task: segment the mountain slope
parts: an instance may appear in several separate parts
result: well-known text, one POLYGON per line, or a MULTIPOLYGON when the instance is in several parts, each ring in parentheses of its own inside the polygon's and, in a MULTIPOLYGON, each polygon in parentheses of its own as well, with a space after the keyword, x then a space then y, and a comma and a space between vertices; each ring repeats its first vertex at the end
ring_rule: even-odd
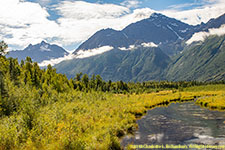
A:
POLYGON ((155 13, 150 16, 150 18, 139 21, 140 22, 133 23, 129 25, 124 29, 121 31, 123 32, 129 37, 136 40, 141 40, 147 42, 153 42, 157 44, 161 42, 171 41, 175 41, 179 39, 181 40, 185 38, 190 32, 190 30, 194 27, 192 26, 184 23, 173 18, 170 18, 161 14, 155 13))
POLYGON ((153 13, 148 19, 145 19, 129 25, 121 31, 117 31, 112 29, 104 29, 97 32, 86 41, 80 45, 74 53, 80 50, 87 50, 101 47, 102 46, 113 46, 114 48, 123 47, 129 47, 129 45, 145 43, 152 42, 160 46, 161 49, 167 54, 171 55, 175 54, 183 48, 178 46, 173 47, 178 41, 180 45, 180 43, 183 39, 187 39, 191 36, 193 32, 194 26, 189 25, 175 19, 157 13, 153 13), (170 47, 170 50, 166 49, 166 47, 170 47), (175 44, 169 44, 174 42, 175 44))
POLYGON ((82 50, 85 51, 98 48, 104 46, 112 46, 114 49, 99 55, 87 58, 79 59, 74 59, 69 61, 65 61, 57 65, 56 67, 60 73, 64 73, 71 78, 77 73, 82 72, 90 75, 95 74, 99 74, 106 80, 140 81, 153 80, 199 80, 203 81, 214 80, 225 80, 224 60, 225 56, 224 47, 224 36, 219 37, 215 36, 208 37, 204 42, 190 44, 189 46, 184 43, 195 33, 201 31, 206 31, 210 28, 220 27, 225 22, 224 18, 225 14, 204 24, 196 26, 191 26, 172 18, 167 17, 163 15, 155 13, 151 17, 129 25, 125 29, 118 31, 111 29, 105 29, 97 32, 80 46, 74 53, 75 54, 82 50), (173 62, 172 60, 168 57, 173 57, 173 62), (154 47, 147 47, 151 45, 154 47))
POLYGON ((161 78, 161 74, 170 62, 170 58, 165 54, 160 49, 156 47, 152 48, 141 47, 138 49, 126 51, 123 51, 116 49, 110 51, 99 55, 87 58, 79 59, 75 59, 63 62, 55 66, 58 72, 64 73, 70 78, 74 77, 76 73, 82 72, 90 75, 94 74, 98 74, 102 76, 104 80, 111 80, 115 81, 119 80, 128 81, 139 81, 156 80, 161 78))
POLYGON ((125 33, 111 29, 104 29, 97 32, 86 41, 79 46, 77 50, 85 50, 92 49, 104 46, 122 47, 128 47, 129 45, 134 43, 134 41, 128 37, 125 33))
POLYGON ((218 28, 222 25, 225 24, 225 12, 224 14, 220 16, 217 18, 210 19, 206 24, 202 24, 200 25, 200 29, 198 30, 203 31, 208 31, 208 29, 213 28, 218 28))
POLYGON ((170 80, 199 80, 203 81, 220 80, 225 80, 225 35, 220 37, 216 36, 212 36, 208 37, 205 41, 200 44, 199 43, 191 46, 190 48, 186 50, 175 59, 174 59, 173 63, 171 63, 167 73, 166 78, 170 80))
POLYGON ((31 45, 31 44, 23 50, 10 51, 8 56, 7 54, 7 58, 8 57, 18 58, 19 63, 22 59, 25 60, 27 56, 31 57, 33 61, 40 63, 41 62, 44 60, 49 60, 53 58, 57 58, 62 57, 67 54, 69 53, 62 48, 56 45, 52 45, 47 43, 43 41, 40 43, 35 45, 31 45))

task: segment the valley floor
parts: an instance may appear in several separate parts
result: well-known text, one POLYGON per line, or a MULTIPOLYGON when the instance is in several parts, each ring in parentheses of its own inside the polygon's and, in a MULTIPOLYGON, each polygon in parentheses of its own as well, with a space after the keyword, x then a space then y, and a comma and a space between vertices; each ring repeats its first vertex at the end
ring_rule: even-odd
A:
POLYGON ((21 107, 20 113, 14 113, 8 116, 2 116, 0 119, 0 150, 13 149, 74 149, 78 150, 83 149, 97 149, 95 150, 121 149, 120 142, 120 138, 126 134, 134 132, 137 128, 136 119, 145 114, 147 110, 151 109, 155 107, 166 106, 173 102, 179 102, 195 100, 195 103, 204 107, 211 109, 217 109, 221 111, 225 111, 225 85, 207 85, 205 86, 198 86, 186 88, 179 90, 162 91, 144 94, 117 94, 98 92, 83 92, 72 90, 66 93, 52 94, 51 99, 52 102, 40 107, 34 107, 38 104, 38 100, 44 100, 39 98, 36 90, 26 91, 26 89, 22 91, 15 90, 13 94, 17 93, 17 98, 23 98, 27 99, 23 107, 21 107))

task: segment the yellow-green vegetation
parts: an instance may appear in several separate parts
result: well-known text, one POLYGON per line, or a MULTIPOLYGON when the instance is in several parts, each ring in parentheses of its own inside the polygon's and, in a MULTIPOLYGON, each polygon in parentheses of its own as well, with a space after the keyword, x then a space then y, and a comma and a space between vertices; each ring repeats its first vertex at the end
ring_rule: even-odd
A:
POLYGON ((196 97, 212 96, 213 98, 217 98, 221 93, 217 91, 205 92, 180 92, 164 91, 156 93, 135 95, 116 95, 111 93, 93 92, 86 93, 73 90, 65 94, 56 94, 54 98, 56 102, 43 107, 39 109, 32 108, 34 101, 29 99, 36 96, 35 91, 26 91, 27 98, 26 106, 24 106, 23 113, 2 118, 0 122, 0 149, 104 149, 121 149, 120 145, 119 138, 126 134, 131 133, 136 129, 136 121, 137 117, 144 115, 147 110, 151 108, 164 105, 165 106, 172 102, 178 102, 192 100, 196 97))
POLYGON ((85 93, 76 91, 72 91, 66 94, 56 94, 55 98, 57 102, 48 105, 39 109, 32 108, 34 102, 28 99, 35 95, 35 91, 26 91, 28 96, 27 102, 23 109, 23 113, 12 115, 8 117, 2 117, 0 124, 0 149, 120 149, 119 138, 125 134, 130 133, 136 128, 136 117, 144 114, 147 109, 161 105, 168 105, 171 100, 193 99, 192 93, 183 93, 167 91, 157 93, 136 95, 116 95, 108 93, 96 92, 85 93))
POLYGON ((88 75, 77 74, 74 79, 68 80, 66 76, 61 74, 57 74, 55 69, 49 66, 45 69, 40 69, 38 65, 29 58, 19 64, 16 59, 8 58, 4 56, 4 49, 8 47, 1 43, 0 50, 0 150, 34 149, 81 150, 95 150, 121 149, 120 142, 120 138, 124 135, 133 132, 137 127, 136 120, 150 109, 161 106, 166 106, 173 102, 183 102, 197 99, 196 103, 208 107, 212 106, 219 109, 224 110, 225 88, 224 84, 213 83, 213 85, 207 85, 207 83, 195 82, 170 82, 166 81, 158 82, 128 83, 121 81, 116 82, 108 81, 103 81, 99 75, 94 75, 89 79, 88 75))
POLYGON ((218 96, 207 97, 201 98, 196 101, 196 103, 201 105, 201 106, 216 110, 220 110, 224 111, 225 109, 225 96, 224 92, 217 95, 218 96))
POLYGON ((223 84, 219 84, 217 85, 213 85, 197 86, 189 87, 182 91, 187 91, 191 92, 195 95, 197 95, 198 94, 200 98, 197 99, 195 103, 203 107, 204 107, 215 110, 225 111, 225 85, 223 84))

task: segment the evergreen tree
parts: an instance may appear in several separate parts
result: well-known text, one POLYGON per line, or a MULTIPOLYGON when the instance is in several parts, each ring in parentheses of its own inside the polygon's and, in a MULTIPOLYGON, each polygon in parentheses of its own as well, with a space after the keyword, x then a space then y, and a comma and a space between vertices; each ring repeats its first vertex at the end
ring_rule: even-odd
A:
POLYGON ((8 59, 9 61, 9 69, 10 79, 12 82, 13 80, 15 84, 18 84, 18 78, 20 74, 20 67, 18 63, 17 59, 10 58, 8 59))
POLYGON ((96 79, 95 82, 96 86, 96 90, 102 90, 103 86, 102 88, 102 79, 100 75, 96 75, 96 79))
POLYGON ((6 50, 8 46, 7 45, 4 41, 1 41, 0 44, 0 99, 2 100, 7 94, 7 92, 5 88, 4 78, 4 74, 6 74, 8 70, 7 65, 8 67, 8 63, 5 57, 3 56, 7 53, 6 50))
POLYGON ((90 88, 93 89, 95 89, 95 81, 96 79, 95 74, 93 74, 90 80, 89 85, 90 83, 90 88))
POLYGON ((88 89, 89 82, 89 78, 87 74, 84 74, 81 80, 82 83, 84 88, 87 89, 88 89))
POLYGON ((35 62, 33 66, 33 75, 32 82, 34 86, 39 87, 40 85, 41 71, 37 63, 35 62))
POLYGON ((77 74, 76 73, 75 80, 77 82, 79 82, 81 80, 82 72, 81 72, 77 74))
POLYGON ((6 52, 6 50, 8 47, 8 45, 3 41, 1 41, 0 44, 0 56, 3 56, 9 52, 6 52))
POLYGON ((2 71, 0 71, 0 97, 2 100, 5 96, 6 98, 7 92, 5 88, 4 77, 2 71))

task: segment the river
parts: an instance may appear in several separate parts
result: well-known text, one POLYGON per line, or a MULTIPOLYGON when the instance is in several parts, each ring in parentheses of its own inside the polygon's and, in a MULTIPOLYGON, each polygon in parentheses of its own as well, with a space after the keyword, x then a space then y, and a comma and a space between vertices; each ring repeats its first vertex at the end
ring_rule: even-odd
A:
POLYGON ((165 145, 169 144, 174 145, 188 145, 192 144, 205 145, 225 145, 225 112, 214 111, 206 109, 194 104, 194 102, 190 102, 186 103, 173 103, 166 107, 158 107, 148 111, 146 115, 137 121, 138 126, 138 130, 132 135, 128 135, 124 137, 121 143, 122 146, 125 147, 129 144, 136 145, 145 145, 143 144, 152 145, 165 145))

